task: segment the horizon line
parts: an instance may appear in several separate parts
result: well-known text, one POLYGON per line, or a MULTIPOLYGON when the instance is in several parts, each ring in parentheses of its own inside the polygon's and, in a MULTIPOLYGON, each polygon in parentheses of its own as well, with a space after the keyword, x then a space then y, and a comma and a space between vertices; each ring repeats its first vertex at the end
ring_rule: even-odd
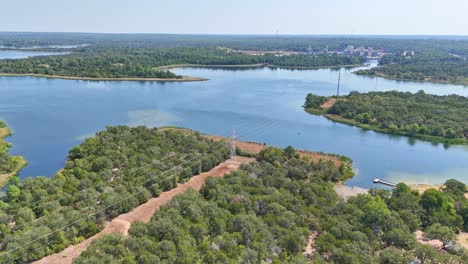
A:
POLYGON ((315 33, 311 34, 307 33, 288 33, 284 34, 268 33, 178 33, 144 32, 97 32, 75 31, 8 31, 0 30, 0 34, 7 33, 16 33, 23 34, 27 33, 46 34, 92 34, 115 35, 176 35, 209 36, 328 36, 332 37, 335 36, 359 36, 363 36, 370 37, 374 36, 379 37, 390 37, 394 36, 398 37, 401 36, 405 37, 409 36, 424 37, 468 37, 468 35, 456 34, 419 34, 417 33, 405 34, 341 34, 315 33))

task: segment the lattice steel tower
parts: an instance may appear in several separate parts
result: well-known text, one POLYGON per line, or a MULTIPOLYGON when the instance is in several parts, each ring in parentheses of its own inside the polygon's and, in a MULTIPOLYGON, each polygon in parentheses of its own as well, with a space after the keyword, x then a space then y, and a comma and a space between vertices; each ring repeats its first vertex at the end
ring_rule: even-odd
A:
POLYGON ((230 160, 231 162, 235 162, 236 160, 236 138, 235 129, 232 130, 231 145, 230 160))

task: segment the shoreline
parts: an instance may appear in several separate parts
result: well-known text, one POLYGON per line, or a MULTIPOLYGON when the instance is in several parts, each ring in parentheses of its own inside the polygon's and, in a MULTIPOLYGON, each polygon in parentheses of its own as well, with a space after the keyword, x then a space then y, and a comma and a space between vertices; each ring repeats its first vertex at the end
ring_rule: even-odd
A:
POLYGON ((458 139, 451 139, 433 136, 427 135, 412 135, 412 136, 402 133, 395 133, 388 131, 390 130, 385 129, 375 126, 367 124, 362 124, 356 121, 339 116, 335 115, 327 114, 324 111, 324 109, 304 108, 305 111, 310 114, 322 116, 334 122, 338 122, 339 123, 348 125, 358 127, 365 130, 370 130, 379 133, 390 135, 406 137, 410 139, 416 139, 428 142, 435 143, 454 145, 468 145, 468 140, 458 139))
POLYGON ((180 64, 170 65, 157 67, 153 68, 157 70, 165 69, 188 68, 261 68, 265 67, 269 68, 292 69, 302 69, 306 70, 311 69, 322 69, 345 68, 353 68, 358 67, 365 66, 365 64, 358 64, 342 65, 320 66, 284 66, 276 65, 265 63, 259 63, 255 64, 239 64, 235 65, 223 64, 212 65, 202 64, 180 64))
MULTIPOLYGON (((239 169, 242 164, 247 164, 257 162, 255 158, 249 156, 257 154, 270 146, 255 142, 237 141, 237 148, 248 155, 240 154, 235 158, 236 163, 232 163, 229 159, 222 162, 210 170, 193 176, 186 182, 177 184, 177 187, 164 192, 155 197, 151 197, 145 202, 135 207, 126 213, 122 213, 110 220, 106 221, 103 228, 95 234, 75 244, 71 244, 64 249, 46 256, 30 263, 39 264, 72 263, 81 253, 85 251, 92 242, 106 234, 117 233, 127 236, 132 223, 137 222, 141 222, 148 223, 156 211, 169 202, 177 195, 185 192, 190 189, 194 189, 195 191, 199 191, 208 177, 223 177, 227 174, 239 169)), ((315 160, 331 161, 336 165, 341 165, 351 160, 344 160, 339 156, 308 151, 296 150, 299 155, 303 157, 308 157, 315 160)), ((229 138, 201 133, 190 129, 184 128, 166 126, 157 128, 161 131, 170 130, 180 131, 182 133, 197 133, 206 138, 215 141, 229 140, 229 138)))
POLYGON ((377 78, 383 78, 388 80, 403 81, 408 82, 427 83, 442 84, 459 85, 463 86, 468 87, 468 81, 448 81, 428 79, 423 80, 413 79, 402 78, 398 78, 388 75, 382 73, 378 73, 372 74, 367 73, 368 70, 357 70, 352 72, 353 74, 372 78, 372 77, 377 78))
POLYGON ((138 81, 161 82, 183 82, 206 81, 210 80, 206 78, 194 77, 184 76, 181 78, 132 78, 134 77, 127 78, 123 78, 101 77, 103 78, 85 77, 52 75, 40 74, 26 74, 4 73, 0 73, 0 77, 29 77, 46 78, 55 79, 76 80, 99 81, 138 81))
MULTIPOLYGON (((118 77, 88 77, 72 76, 52 75, 28 73, 0 73, 0 77, 30 77, 56 79, 73 80, 96 81, 134 81, 157 82, 185 82, 206 81, 210 79, 201 77, 182 76, 182 78, 152 78, 130 77, 116 78, 118 77)), ((326 66, 281 66, 264 63, 260 63, 256 64, 225 65, 186 64, 180 64, 154 67, 155 70, 164 70, 182 68, 206 68, 217 69, 241 68, 245 69, 262 68, 278 69, 301 70, 329 69, 350 68, 354 68, 363 66, 363 64, 342 65, 326 66)))
MULTIPOLYGON (((11 156, 7 154, 8 156, 15 160, 18 164, 18 166, 12 171, 8 173, 2 174, 0 174, 0 188, 2 188, 7 184, 11 177, 12 177, 18 174, 27 164, 27 163, 26 159, 22 156, 11 156)), ((12 135, 12 130, 7 127, 3 127, 5 128, 0 128, 0 145, 4 144, 8 144, 4 139, 9 136, 12 135)))
MULTIPOLYGON (((351 170, 352 168, 352 161, 350 158, 333 154, 323 153, 304 150, 300 150, 296 149, 296 151, 300 156, 312 158, 313 160, 332 161, 337 167, 343 164, 349 167, 346 169, 351 170)), ((269 147, 273 147, 275 146, 260 144, 262 143, 247 141, 236 141, 236 147, 244 153, 238 155, 241 156, 246 156, 257 155, 261 151, 269 147)), ((200 135, 215 141, 226 140, 230 140, 230 138, 214 135, 205 134, 191 130, 191 129, 176 127, 163 127, 157 128, 163 131, 166 130, 170 130, 185 131, 189 133, 200 133, 200 135)))

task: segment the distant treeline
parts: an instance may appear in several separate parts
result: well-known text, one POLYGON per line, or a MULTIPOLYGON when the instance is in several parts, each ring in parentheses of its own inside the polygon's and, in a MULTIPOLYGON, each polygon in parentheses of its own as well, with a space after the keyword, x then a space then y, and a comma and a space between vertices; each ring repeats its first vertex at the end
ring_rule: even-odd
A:
POLYGON ((0 34, 0 45, 14 47, 25 47, 51 45, 74 45, 87 43, 91 45, 136 48, 196 47, 201 48, 211 48, 222 47, 245 50, 283 50, 304 52, 309 51, 309 47, 314 51, 322 51, 328 46, 328 50, 344 50, 348 45, 370 47, 378 49, 383 49, 387 52, 394 53, 410 50, 436 50, 446 52, 468 54, 467 42, 468 38, 461 36, 351 36, 289 35, 189 35, 165 34, 105 34, 83 33, 23 33, 5 32, 0 34))
POLYGON ((256 56, 235 52, 230 52, 223 49, 214 48, 210 49, 204 48, 165 48, 161 49, 147 48, 99 47, 84 47, 77 49, 72 54, 56 56, 44 56, 15 60, 0 60, 0 73, 25 74, 36 74, 81 77, 104 78, 182 78, 173 73, 157 68, 161 66, 184 64, 209 65, 240 65, 265 64, 282 67, 325 67, 343 65, 352 65, 361 64, 365 61, 363 57, 331 55, 303 55, 281 56, 270 55, 256 56))
POLYGON ((357 72, 361 74, 378 75, 399 79, 434 81, 468 84, 467 63, 463 58, 468 58, 468 38, 457 36, 378 36, 371 37, 361 36, 295 36, 253 35, 185 35, 155 34, 99 34, 77 33, 11 33, 0 33, 0 46, 8 48, 24 48, 38 46, 46 50, 51 50, 46 46, 74 45, 87 44, 90 46, 67 49, 76 53, 55 58, 39 59, 35 58, 12 62, 1 62, 0 73, 21 73, 103 78, 181 78, 167 71, 154 70, 155 67, 173 64, 240 65, 264 63, 284 67, 322 67, 342 65, 360 64, 365 60, 357 57, 351 58, 337 56, 313 56, 301 55, 277 57, 272 55, 258 56, 251 56, 244 54, 230 54, 220 49, 267 51, 323 52, 327 47, 329 51, 343 51, 349 46, 380 49, 387 53, 380 62, 382 67, 357 72))
POLYGON ((334 193, 331 175, 340 175, 339 171, 331 162, 323 163, 300 158, 289 151, 270 148, 260 153, 257 163, 242 166, 241 169, 222 178, 209 178, 200 192, 190 191, 174 198, 169 204, 158 211, 148 224, 136 223, 131 226, 128 237, 115 234, 103 237, 94 242, 74 263, 78 264, 95 263, 300 263, 410 263, 416 259, 429 263, 462 263, 467 260, 463 255, 463 248, 455 242, 455 233, 466 227, 468 202, 464 196, 466 189, 465 184, 452 180, 448 181, 444 192, 429 190, 420 195, 404 184, 400 184, 391 192, 384 190, 371 190, 370 194, 360 195, 345 202, 334 193), (417 230, 424 230, 427 238, 443 240, 447 252, 438 252, 433 247, 417 242, 413 234, 417 230), (303 252, 310 237, 315 240, 311 247, 316 250, 307 257, 303 252))
POLYGON ((135 128, 121 127, 109 127, 95 137, 86 139, 83 143, 71 149, 64 169, 51 178, 42 177, 30 178, 22 181, 17 178, 11 179, 6 194, 0 201, 0 263, 27 263, 63 249, 93 235, 101 230, 105 220, 129 211, 153 196, 158 196, 160 192, 172 189, 177 183, 186 181, 192 176, 211 169, 229 157, 229 147, 223 142, 213 142, 198 134, 140 127, 135 128))
POLYGON ((390 92, 374 92, 364 93, 352 92, 347 96, 343 96, 338 99, 334 105, 327 109, 320 109, 320 107, 328 98, 311 94, 306 97, 305 108, 315 109, 329 115, 339 116, 357 125, 372 129, 395 134, 418 137, 423 139, 434 140, 438 138, 450 143, 457 143, 468 144, 468 98, 456 95, 441 96, 425 94, 422 90, 414 94, 407 92, 388 91, 390 92))
POLYGON ((376 67, 371 69, 358 71, 357 74, 382 76, 396 79, 441 82, 447 82, 455 84, 463 84, 468 85, 468 61, 466 60, 467 52, 459 53, 461 55, 445 53, 446 54, 423 52, 424 53, 417 52, 413 55, 396 54, 394 55, 384 55, 380 61, 380 67, 376 67))

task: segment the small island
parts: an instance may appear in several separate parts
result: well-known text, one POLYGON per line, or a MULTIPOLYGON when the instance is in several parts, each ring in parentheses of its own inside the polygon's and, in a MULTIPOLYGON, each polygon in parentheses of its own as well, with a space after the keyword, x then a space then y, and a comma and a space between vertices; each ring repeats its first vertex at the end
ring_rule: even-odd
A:
POLYGON ((7 137, 13 132, 9 129, 3 121, 0 120, 0 187, 3 187, 7 183, 9 179, 17 174, 27 163, 23 157, 19 156, 12 156, 8 155, 8 151, 11 146, 11 144, 3 140, 7 137))
POLYGON ((433 142, 453 144, 468 144, 468 121, 467 117, 468 109, 468 98, 456 95, 440 96, 427 94, 422 91, 413 94, 408 92, 387 91, 389 92, 374 92, 364 93, 352 92, 348 95, 335 98, 308 94, 304 107, 308 113, 323 115, 331 120, 385 133, 412 137, 433 142))

